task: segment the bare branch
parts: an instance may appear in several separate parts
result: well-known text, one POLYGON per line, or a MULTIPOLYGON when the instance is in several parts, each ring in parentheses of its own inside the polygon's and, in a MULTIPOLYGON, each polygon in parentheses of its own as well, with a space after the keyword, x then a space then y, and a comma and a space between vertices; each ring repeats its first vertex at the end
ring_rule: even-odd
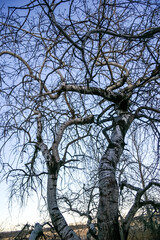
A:
POLYGON ((58 152, 58 146, 62 138, 64 132, 67 127, 74 124, 78 125, 78 124, 82 125, 85 124, 93 123, 94 119, 93 115, 90 115, 84 118, 76 118, 68 120, 68 121, 61 125, 61 127, 59 129, 55 139, 52 145, 52 153, 55 158, 57 161, 58 163, 60 160, 58 152))

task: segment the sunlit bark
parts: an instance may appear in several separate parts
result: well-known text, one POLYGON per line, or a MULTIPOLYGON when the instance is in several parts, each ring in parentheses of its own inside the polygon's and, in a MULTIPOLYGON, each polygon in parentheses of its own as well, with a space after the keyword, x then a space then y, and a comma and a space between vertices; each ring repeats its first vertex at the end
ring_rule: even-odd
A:
MULTIPOLYGON (((158 24, 158 4, 151 1, 144 3, 140 1, 113 1, 109 0, 103 1, 79 1, 61 0, 57 1, 41 0, 28 1, 25 6, 12 8, 8 11, 8 17, 1 16, 0 29, 0 63, 1 71, 0 76, 1 110, 0 119, 1 123, 0 134, 2 141, 0 157, 2 157, 4 149, 13 140, 15 156, 15 167, 9 162, 1 165, 4 170, 4 179, 12 177, 13 197, 18 190, 22 199, 25 192, 26 193, 44 184, 43 180, 47 175, 48 179, 47 193, 48 209, 53 224, 61 239, 79 239, 75 232, 68 226, 60 210, 57 200, 57 181, 61 167, 74 168, 74 163, 80 159, 81 169, 88 167, 87 171, 89 176, 91 160, 87 163, 86 157, 92 159, 96 150, 99 156, 93 160, 97 163, 102 155, 99 166, 99 193, 99 206, 93 207, 93 212, 97 214, 98 232, 94 229, 89 207, 84 214, 70 205, 70 209, 81 215, 89 217, 89 234, 100 240, 120 240, 118 217, 119 189, 116 179, 117 166, 124 149, 124 138, 134 119, 136 127, 142 126, 147 137, 153 132, 159 145, 159 87, 160 67, 159 63, 160 55, 159 48, 160 44, 159 39, 160 28, 158 24), (102 130, 108 142, 105 153, 103 153, 105 142, 101 134, 102 130), (93 151, 92 139, 97 149, 93 151), (86 137, 88 144, 84 141, 86 137)), ((136 199, 122 224, 123 228, 123 237, 127 238, 130 224, 136 212, 142 206, 139 190, 143 195, 144 191, 133 187, 132 191, 137 191, 136 199)), ((91 193, 89 203, 93 200, 91 193)), ((146 199, 148 204, 154 203, 146 199)), ((74 201, 67 201, 71 205, 74 201)), ((62 192, 63 201, 65 199, 62 192)))
POLYGON ((48 208, 51 219, 55 229, 61 238, 61 239, 70 240, 80 240, 80 239, 75 233, 68 225, 65 220, 58 207, 57 202, 56 194, 57 188, 57 172, 53 173, 49 173, 48 177, 47 196, 48 208))
POLYGON ((119 190, 116 179, 116 170, 117 164, 123 151, 124 145, 124 138, 127 131, 133 119, 133 117, 129 114, 125 114, 114 119, 113 124, 114 126, 108 147, 102 158, 100 162, 99 171, 99 185, 100 197, 98 211, 98 218, 97 216, 98 224, 98 240, 120 240, 120 236, 118 218, 118 210, 119 190))

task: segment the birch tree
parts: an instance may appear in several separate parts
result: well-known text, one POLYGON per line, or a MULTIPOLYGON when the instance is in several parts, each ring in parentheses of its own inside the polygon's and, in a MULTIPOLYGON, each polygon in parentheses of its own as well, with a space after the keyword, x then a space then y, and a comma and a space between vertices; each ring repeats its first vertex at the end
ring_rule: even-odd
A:
MULTIPOLYGON (((97 221, 98 233, 95 238, 101 240, 116 240, 120 239, 118 216, 119 202, 119 188, 116 177, 116 171, 122 154, 126 147, 126 139, 133 129, 133 125, 144 129, 147 138, 149 135, 158 146, 159 132, 159 79, 160 75, 159 52, 160 46, 159 3, 150 0, 146 3, 139 1, 113 1, 107 0, 102 1, 92 0, 88 1, 70 0, 51 1, 47 0, 33 0, 22 6, 9 9, 7 17, 1 16, 0 58, 1 74, 1 150, 14 145, 14 161, 11 157, 7 163, 3 162, 2 167, 6 172, 5 177, 13 177, 12 190, 11 195, 15 195, 19 189, 22 199, 28 191, 36 189, 37 183, 43 185, 43 178, 47 177, 47 201, 49 214, 52 222, 61 239, 79 239, 75 232, 68 226, 57 204, 57 181, 61 169, 65 167, 72 167, 78 161, 84 162, 87 157, 86 149, 91 148, 91 138, 101 156, 98 169, 99 189, 99 201, 97 213, 97 221), (102 152, 100 137, 102 132, 104 136, 103 141, 106 150, 102 152)), ((142 192, 137 192, 137 203, 142 206, 141 200, 142 192)), ((149 188, 154 184, 150 183, 149 188)))

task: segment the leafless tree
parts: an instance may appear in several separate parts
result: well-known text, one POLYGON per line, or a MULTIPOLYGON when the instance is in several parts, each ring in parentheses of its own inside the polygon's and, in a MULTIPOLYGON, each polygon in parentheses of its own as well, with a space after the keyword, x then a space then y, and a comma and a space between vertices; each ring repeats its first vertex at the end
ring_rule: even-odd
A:
MULTIPOLYGON (((157 163, 157 155, 151 148, 155 147, 150 141, 150 139, 145 139, 142 132, 138 128, 138 133, 136 130, 131 136, 132 143, 129 148, 125 155, 122 156, 121 161, 118 177, 120 186, 120 194, 121 196, 120 201, 122 205, 120 208, 124 209, 125 213, 121 213, 121 230, 123 238, 121 239, 127 239, 131 221, 133 225, 137 219, 143 219, 139 225, 139 228, 141 228, 143 223, 146 221, 148 230, 149 228, 153 235, 156 230, 156 219, 159 213, 160 207, 159 201, 157 197, 159 193, 159 188, 160 186, 158 181, 159 177, 159 166, 157 163)), ((139 231, 137 225, 137 232, 139 231)))
MULTIPOLYGON (((51 1, 47 0, 34 0, 23 6, 9 9, 7 17, 2 16, 1 25, 0 63, 1 73, 1 150, 6 151, 8 147, 13 148, 14 158, 10 156, 7 164, 3 162, 2 167, 6 173, 5 178, 13 176, 12 195, 20 192, 23 200, 27 191, 36 189, 38 183, 43 187, 44 178, 48 177, 47 193, 48 210, 54 227, 62 239, 79 239, 75 232, 68 226, 57 204, 57 180, 62 168, 74 167, 77 163, 92 162, 87 157, 92 144, 96 146, 101 155, 98 171, 99 185, 99 203, 97 213, 98 234, 94 237, 100 240, 120 240, 118 217, 119 188, 116 178, 116 172, 121 156, 126 145, 125 141, 134 129, 132 128, 142 129, 146 137, 150 137, 157 145, 159 151, 159 79, 160 75, 159 52, 160 47, 159 4, 155 1, 149 0, 145 3, 141 1, 121 0, 114 1, 108 0, 92 0, 88 1, 70 0, 51 1), (101 131, 104 135, 107 142, 101 141, 101 131), (101 145, 105 145, 105 151, 103 155, 101 145)), ((141 199, 144 189, 135 189, 137 193, 136 198, 136 206, 141 204, 141 199)), ((152 181, 146 187, 160 184, 152 181)), ((134 209, 134 215, 138 208, 134 209)))

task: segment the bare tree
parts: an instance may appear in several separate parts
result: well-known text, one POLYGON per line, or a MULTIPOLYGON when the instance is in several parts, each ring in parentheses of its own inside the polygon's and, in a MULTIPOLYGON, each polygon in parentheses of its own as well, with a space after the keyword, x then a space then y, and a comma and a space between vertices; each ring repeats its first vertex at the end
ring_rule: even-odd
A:
MULTIPOLYGON (((160 186, 158 181, 159 177, 159 167, 157 161, 157 154, 150 149, 155 146, 150 141, 150 139, 145 139, 145 135, 138 129, 138 132, 136 131, 131 135, 132 145, 130 143, 130 152, 122 156, 119 172, 119 181, 121 194, 121 198, 120 200, 126 213, 121 216, 121 228, 123 239, 127 239, 131 222, 134 223, 138 218, 143 220, 139 226, 139 228, 142 227, 142 223, 146 222, 148 226, 146 226, 152 233, 152 235, 156 233, 156 215, 159 214, 160 206, 159 200, 157 198, 160 186), (138 210, 139 209, 138 215, 134 218, 138 210)), ((139 231, 138 226, 137 227, 137 231, 139 231)))
MULTIPOLYGON (((24 6, 10 9, 7 18, 2 17, 1 24, 0 64, 1 68, 1 136, 2 142, 1 149, 14 145, 15 158, 2 166, 8 167, 5 177, 13 177, 12 192, 14 196, 18 190, 24 200, 24 194, 31 189, 35 190, 38 183, 43 184, 43 178, 47 175, 47 195, 48 209, 53 225, 62 239, 80 239, 67 224, 57 204, 57 182, 60 170, 65 167, 71 167, 78 162, 84 162, 87 154, 84 149, 88 149, 90 138, 97 147, 97 151, 101 151, 100 131, 102 131, 107 141, 104 154, 102 152, 98 170, 99 184, 99 202, 97 216, 98 235, 93 237, 102 240, 120 239, 118 216, 119 188, 116 178, 116 170, 125 146, 125 140, 132 130, 132 124, 138 128, 143 128, 147 138, 149 136, 157 143, 159 139, 158 127, 159 123, 159 79, 160 73, 159 54, 160 42, 159 36, 160 30, 158 23, 159 4, 155 2, 127 1, 101 1, 93 0, 89 1, 67 0, 56 1, 42 0, 33 0, 24 6)), ((136 206, 140 206, 141 197, 145 190, 137 190, 136 206)), ((159 183, 149 182, 146 188, 156 183, 159 187, 159 183)), ((138 208, 134 208, 134 215, 138 208)))

